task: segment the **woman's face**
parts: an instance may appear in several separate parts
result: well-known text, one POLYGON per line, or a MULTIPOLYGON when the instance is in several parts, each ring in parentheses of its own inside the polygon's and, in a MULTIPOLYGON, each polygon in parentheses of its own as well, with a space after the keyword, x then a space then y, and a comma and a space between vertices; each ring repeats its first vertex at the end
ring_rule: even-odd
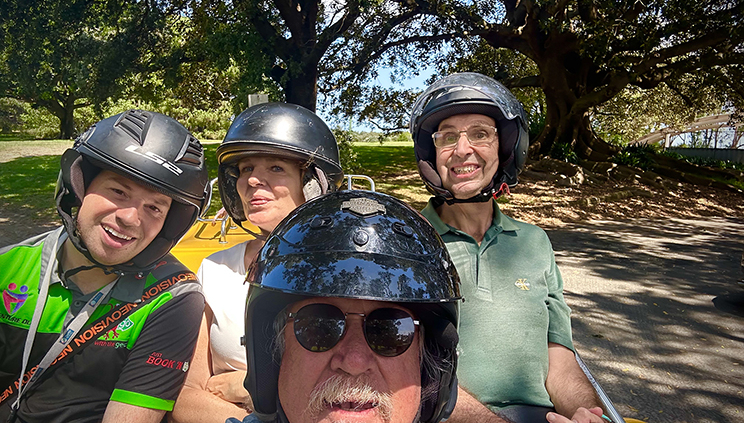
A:
POLYGON ((302 171, 298 162, 270 156, 250 156, 238 162, 239 175, 237 182, 237 190, 240 197, 246 217, 250 222, 265 231, 272 231, 288 214, 305 201, 302 189, 302 171))

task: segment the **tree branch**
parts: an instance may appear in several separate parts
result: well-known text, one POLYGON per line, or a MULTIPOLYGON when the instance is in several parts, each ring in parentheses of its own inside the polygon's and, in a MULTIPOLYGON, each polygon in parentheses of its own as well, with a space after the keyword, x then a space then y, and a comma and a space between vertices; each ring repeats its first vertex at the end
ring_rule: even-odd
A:
POLYGON ((367 121, 379 129, 385 132, 390 132, 398 130, 406 130, 409 128, 405 125, 400 125, 392 127, 389 127, 383 126, 372 120, 367 121))
POLYGON ((445 34, 425 36, 415 36, 387 43, 377 48, 368 56, 362 58, 347 66, 337 68, 336 71, 346 71, 350 73, 347 76, 342 78, 335 84, 328 89, 333 90, 348 83, 363 73, 363 68, 377 60, 385 54, 389 49, 413 43, 418 43, 443 41, 452 39, 463 35, 450 33, 451 34, 445 34))
POLYGON ((728 34, 724 31, 719 30, 704 35, 696 39, 677 45, 660 50, 650 55, 647 59, 642 61, 632 68, 631 72, 639 75, 648 72, 659 65, 664 64, 671 59, 700 50, 704 48, 714 46, 728 39, 728 34))
POLYGON ((502 81, 505 86, 509 88, 537 87, 540 87, 540 75, 534 75, 532 76, 523 77, 517 78, 512 78, 506 79, 502 81))
POLYGON ((251 0, 237 0, 236 4, 242 7, 237 8, 236 13, 242 13, 247 16, 248 20, 261 37, 266 41, 267 45, 264 51, 270 55, 275 55, 285 60, 289 57, 287 52, 291 51, 291 47, 286 39, 280 35, 271 23, 267 15, 251 0))

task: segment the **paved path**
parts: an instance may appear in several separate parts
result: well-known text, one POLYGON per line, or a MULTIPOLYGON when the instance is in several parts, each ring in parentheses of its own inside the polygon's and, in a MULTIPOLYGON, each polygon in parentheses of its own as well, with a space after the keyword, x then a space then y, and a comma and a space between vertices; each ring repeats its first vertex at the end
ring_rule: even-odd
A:
POLYGON ((573 309, 573 328, 578 350, 624 416, 660 423, 684 422, 723 423, 744 422, 744 291, 735 282, 741 278, 740 261, 744 243, 744 221, 724 218, 708 218, 699 220, 668 219, 664 220, 638 219, 619 222, 596 221, 549 231, 564 279, 567 302, 573 309))

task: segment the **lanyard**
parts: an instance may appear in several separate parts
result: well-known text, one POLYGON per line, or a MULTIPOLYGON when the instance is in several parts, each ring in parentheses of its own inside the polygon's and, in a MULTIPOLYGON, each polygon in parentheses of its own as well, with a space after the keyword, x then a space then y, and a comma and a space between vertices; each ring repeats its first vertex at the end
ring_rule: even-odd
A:
MULTIPOLYGON (((81 310, 62 332, 58 338, 50 348, 42 359, 31 377, 24 386, 23 381, 37 329, 40 322, 42 313, 46 302, 55 260, 50 260, 40 280, 40 289, 31 323, 28 331, 24 348, 22 364, 17 390, 18 394, 11 408, 14 413, 18 408, 23 394, 56 359, 59 354, 69 344, 101 302, 108 294, 117 282, 119 278, 105 286, 93 295, 81 310)), ((50 235, 55 237, 50 257, 56 257, 57 249, 61 236, 57 230, 50 235)))

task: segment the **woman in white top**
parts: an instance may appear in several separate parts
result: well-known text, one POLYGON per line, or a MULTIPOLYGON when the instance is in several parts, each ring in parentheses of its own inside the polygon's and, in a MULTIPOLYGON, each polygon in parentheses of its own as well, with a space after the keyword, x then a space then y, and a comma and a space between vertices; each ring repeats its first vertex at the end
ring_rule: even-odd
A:
POLYGON ((343 179, 336 140, 327 125, 314 113, 299 106, 281 103, 265 103, 247 109, 234 120, 217 152, 219 167, 218 177, 223 206, 234 222, 243 227, 242 222, 248 221, 260 229, 255 239, 213 254, 203 260, 198 273, 207 303, 198 342, 185 384, 168 419, 173 422, 223 423, 229 417, 244 418, 250 411, 250 397, 242 384, 246 374, 245 350, 240 340, 244 332, 244 311, 248 284, 244 283, 247 271, 254 260, 266 237, 294 208, 306 201, 337 188, 343 179))

